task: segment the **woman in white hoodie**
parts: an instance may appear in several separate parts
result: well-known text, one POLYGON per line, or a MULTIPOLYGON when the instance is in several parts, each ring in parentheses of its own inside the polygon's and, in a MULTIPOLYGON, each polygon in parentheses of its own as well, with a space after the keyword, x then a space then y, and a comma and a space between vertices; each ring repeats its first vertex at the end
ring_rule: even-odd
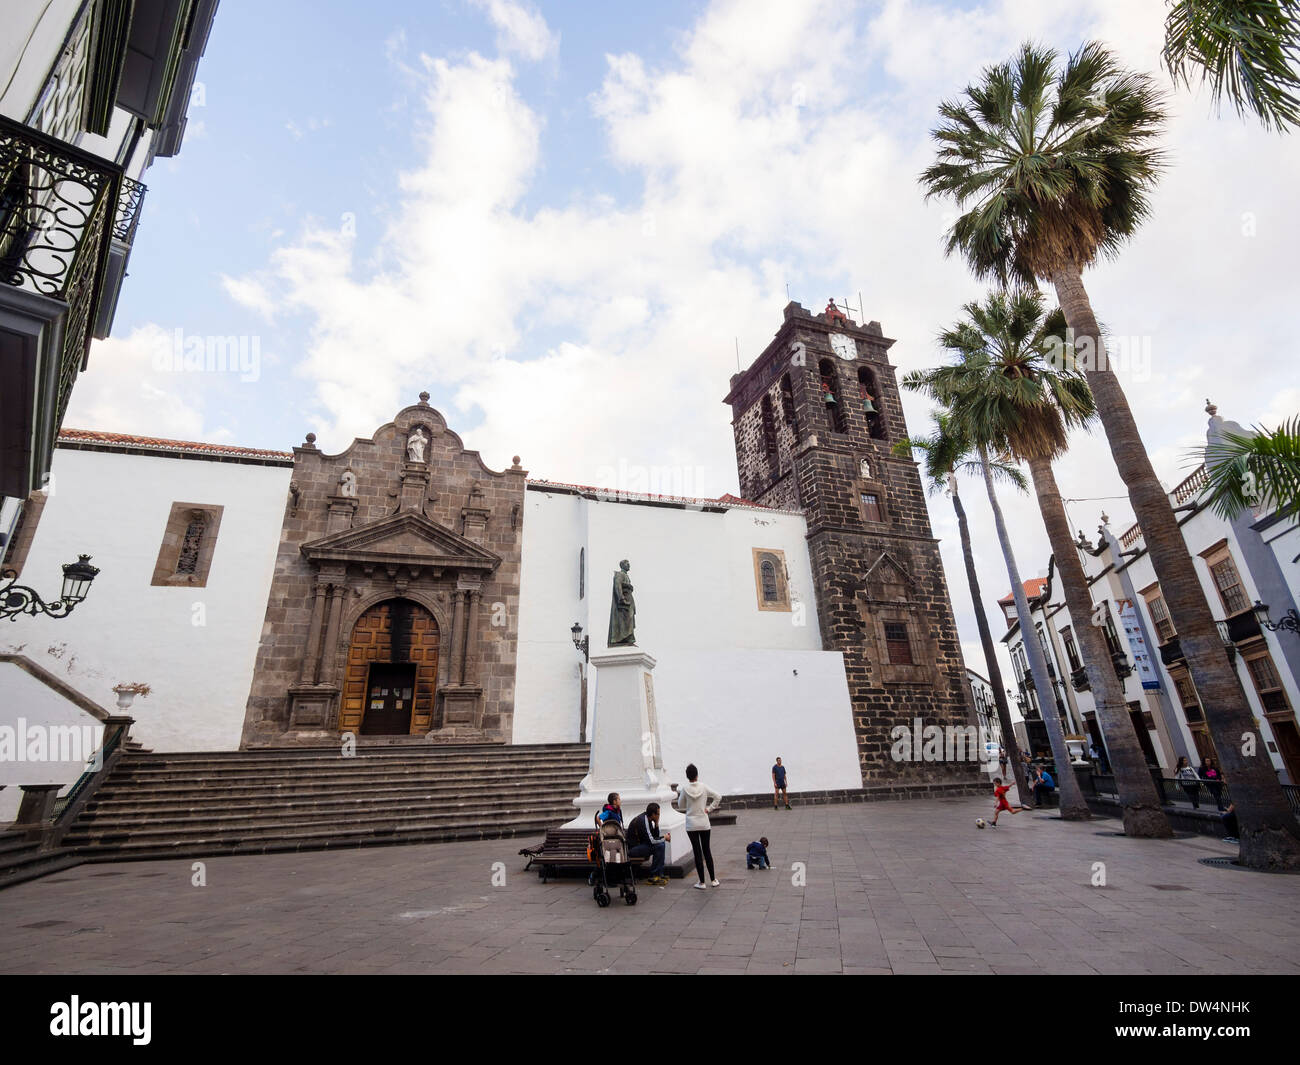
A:
POLYGON ((717 809, 721 802, 721 796, 698 782, 698 771, 694 763, 686 766, 687 785, 679 789, 674 808, 686 814, 685 826, 693 849, 695 866, 699 882, 694 886, 698 889, 707 889, 704 874, 706 866, 713 887, 721 883, 716 878, 710 847, 711 826, 708 813, 717 809))

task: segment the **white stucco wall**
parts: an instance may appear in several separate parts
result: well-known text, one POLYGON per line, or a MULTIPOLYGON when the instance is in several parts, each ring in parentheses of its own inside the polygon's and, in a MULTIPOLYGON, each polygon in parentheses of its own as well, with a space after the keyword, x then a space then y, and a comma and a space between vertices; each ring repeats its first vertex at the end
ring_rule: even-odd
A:
POLYGON ((861 787, 850 705, 841 655, 821 650, 804 520, 800 515, 746 508, 715 512, 602 500, 531 490, 526 493, 519 624, 519 653, 513 743, 572 742, 579 738, 581 656, 573 647, 569 628, 578 620, 590 636, 593 655, 605 651, 613 576, 621 559, 629 559, 637 609, 637 646, 656 658, 655 685, 666 767, 678 774, 693 759, 713 786, 733 793, 765 790, 770 784, 770 766, 777 753, 787 760, 795 790, 861 787), (784 551, 794 612, 758 610, 753 548, 784 551), (586 594, 579 598, 579 556, 586 549, 586 594))
MULTIPOLYGON (((44 509, 20 580, 48 600, 58 598, 63 565, 85 552, 101 570, 86 599, 67 618, 22 617, 0 630, 0 649, 23 653, 101 705, 114 706, 113 685, 124 682, 149 683, 153 693, 134 702, 132 737, 155 750, 234 750, 238 745, 266 603, 291 471, 286 467, 57 448, 53 464, 53 492, 44 509), (150 583, 173 502, 224 506, 206 587, 154 587, 150 583)), ((8 705, 12 694, 0 676, 0 706, 8 705)))

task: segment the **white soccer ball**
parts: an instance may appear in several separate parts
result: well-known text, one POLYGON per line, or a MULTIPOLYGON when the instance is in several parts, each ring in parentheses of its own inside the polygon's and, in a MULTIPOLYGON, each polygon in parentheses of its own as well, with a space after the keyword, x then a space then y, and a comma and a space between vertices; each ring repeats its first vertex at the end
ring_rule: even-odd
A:
POLYGON ((986 828, 986 821, 982 818, 978 818, 976 821, 977 828, 982 829, 986 828))

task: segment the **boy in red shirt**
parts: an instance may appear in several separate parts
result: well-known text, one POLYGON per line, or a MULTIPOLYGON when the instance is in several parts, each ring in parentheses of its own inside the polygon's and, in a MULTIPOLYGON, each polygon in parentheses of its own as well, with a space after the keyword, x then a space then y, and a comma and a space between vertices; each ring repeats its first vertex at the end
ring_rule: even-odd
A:
POLYGON ((994 785, 994 793, 996 800, 996 806, 993 818, 990 823, 992 827, 996 827, 998 817, 1003 810, 1009 812, 1013 815, 1019 812, 1028 810, 1031 808, 1021 805, 1012 806, 1006 799, 1006 795, 1011 789, 1011 785, 1004 785, 1001 777, 995 777, 993 781, 994 785))

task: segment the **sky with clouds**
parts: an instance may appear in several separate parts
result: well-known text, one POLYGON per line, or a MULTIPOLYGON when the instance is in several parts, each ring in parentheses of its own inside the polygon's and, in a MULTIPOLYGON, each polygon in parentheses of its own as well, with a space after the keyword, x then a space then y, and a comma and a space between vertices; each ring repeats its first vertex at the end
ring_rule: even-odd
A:
MULTIPOLYGON (((645 471, 666 488, 708 496, 738 489, 729 410, 721 401, 739 359, 747 367, 775 333, 788 298, 819 311, 830 295, 857 303, 897 341, 890 354, 901 373, 939 361, 934 336, 985 290, 941 250, 952 206, 923 200, 915 178, 930 160, 937 105, 1029 37, 1066 51, 1096 37, 1169 87, 1168 170, 1154 199, 1154 216, 1121 256, 1084 276, 1100 320, 1137 355, 1121 376, 1157 470, 1171 487, 1194 468, 1188 449, 1203 441, 1206 397, 1241 423, 1272 423, 1300 409, 1300 385, 1289 335, 1300 224, 1293 201, 1300 145, 1170 85, 1158 62, 1165 5, 1154 0, 991 0, 981 3, 726 0, 646 5, 542 4, 512 0, 395 0, 373 4, 221 0, 180 156, 156 162, 111 339, 96 343, 65 420, 68 426, 288 449, 313 430, 328 452, 371 433, 422 390, 493 469, 517 455, 535 478, 608 484, 616 471, 645 471), (202 336, 245 337, 243 372, 173 370, 170 354, 202 336)), ((1121 530, 1132 516, 1101 431, 1078 438, 1057 472, 1072 521, 1092 536, 1103 508, 1121 530)), ((982 670, 950 503, 931 501, 969 662, 982 670)), ((1009 587, 978 483, 963 487, 987 599, 1009 587)), ((1025 577, 1046 570, 1046 538, 1030 500, 1003 500, 1025 577)), ((910 431, 926 431, 928 405, 905 396, 910 431)))

